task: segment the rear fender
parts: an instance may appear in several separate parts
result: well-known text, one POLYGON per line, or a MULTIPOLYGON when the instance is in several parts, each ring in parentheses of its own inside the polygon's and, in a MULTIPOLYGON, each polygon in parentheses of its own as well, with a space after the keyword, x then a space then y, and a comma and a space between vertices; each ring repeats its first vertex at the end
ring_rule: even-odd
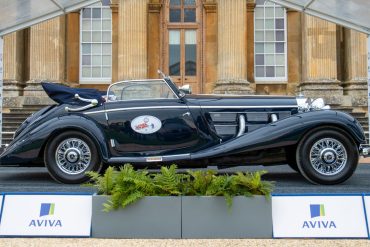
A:
POLYGON ((222 156, 243 154, 247 152, 296 145, 303 137, 308 132, 322 126, 330 127, 331 126, 338 128, 343 131, 351 137, 357 145, 365 142, 365 136, 362 128, 356 119, 349 115, 342 112, 330 111, 314 111, 295 115, 288 118, 267 125, 254 131, 202 151, 192 154, 190 158, 195 159, 218 157, 222 156))
POLYGON ((1 162, 3 165, 10 164, 20 164, 28 162, 38 158, 40 154, 42 154, 47 142, 60 133, 69 130, 75 130, 80 131, 88 135, 95 143, 103 161, 107 161, 109 157, 109 153, 107 144, 105 141, 105 137, 104 132, 98 124, 84 115, 67 115, 60 117, 54 118, 47 121, 34 128, 18 138, 12 145, 7 148, 1 156, 1 162))

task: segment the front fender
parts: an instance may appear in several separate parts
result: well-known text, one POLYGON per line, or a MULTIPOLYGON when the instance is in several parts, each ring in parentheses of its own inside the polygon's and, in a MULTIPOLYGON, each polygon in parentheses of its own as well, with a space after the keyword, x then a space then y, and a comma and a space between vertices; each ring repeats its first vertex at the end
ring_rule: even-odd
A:
POLYGON ((254 131, 207 149, 190 155, 192 159, 197 159, 217 157, 232 155, 242 154, 246 152, 274 148, 284 147, 297 144, 303 137, 307 133, 312 130, 321 126, 336 127, 347 133, 355 142, 358 145, 365 142, 365 136, 362 128, 356 119, 349 115, 342 112, 326 110, 324 111, 315 111, 294 115, 288 118, 267 125, 254 131))
POLYGON ((33 161, 39 157, 39 155, 49 139, 65 130, 77 130, 89 135, 95 143, 101 155, 103 161, 107 161, 109 157, 108 147, 105 141, 105 137, 104 132, 96 122, 89 118, 83 115, 67 115, 50 119, 33 128, 20 136, 1 154, 0 159, 1 165, 21 164, 33 161))

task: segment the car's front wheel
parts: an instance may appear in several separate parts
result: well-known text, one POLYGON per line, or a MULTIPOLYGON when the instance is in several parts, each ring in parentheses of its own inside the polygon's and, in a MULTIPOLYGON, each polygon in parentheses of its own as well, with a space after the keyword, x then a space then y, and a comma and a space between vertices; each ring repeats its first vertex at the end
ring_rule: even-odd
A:
POLYGON ((312 132, 303 139, 299 144, 297 148, 296 155, 298 168, 301 174, 312 183, 329 185, 341 183, 348 179, 353 173, 357 167, 359 155, 356 145, 353 140, 346 135, 335 129, 321 129, 315 132, 312 132))
POLYGON ((86 182, 89 178, 84 174, 88 171, 100 171, 102 164, 98 151, 94 142, 86 134, 76 131, 67 131, 51 139, 46 146, 44 156, 44 160, 47 168, 51 176, 56 180, 63 183, 70 183, 72 184, 86 182))

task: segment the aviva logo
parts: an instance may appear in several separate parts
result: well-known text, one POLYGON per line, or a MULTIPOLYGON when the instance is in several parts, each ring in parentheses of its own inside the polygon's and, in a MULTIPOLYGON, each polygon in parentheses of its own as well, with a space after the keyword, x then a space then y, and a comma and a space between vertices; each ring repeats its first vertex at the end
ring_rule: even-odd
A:
MULTIPOLYGON (((303 222, 302 228, 307 229, 324 229, 337 228, 337 227, 334 221, 330 220, 325 220, 326 217, 321 220, 308 220, 303 222)), ((313 218, 320 217, 324 217, 325 215, 325 209, 324 204, 310 204, 310 213, 311 219, 313 218)))
POLYGON ((325 216, 325 209, 323 204, 311 204, 310 207, 311 218, 322 216, 325 216))
POLYGON ((48 215, 54 215, 55 203, 41 203, 40 213, 40 217, 48 215))
MULTIPOLYGON (((50 217, 45 217, 47 218, 43 218, 33 219, 31 220, 28 226, 31 227, 39 228, 40 227, 62 227, 62 221, 58 219, 53 219, 50 217)), ((53 216, 54 214, 55 207, 55 203, 41 203, 39 217, 48 216, 53 216)))

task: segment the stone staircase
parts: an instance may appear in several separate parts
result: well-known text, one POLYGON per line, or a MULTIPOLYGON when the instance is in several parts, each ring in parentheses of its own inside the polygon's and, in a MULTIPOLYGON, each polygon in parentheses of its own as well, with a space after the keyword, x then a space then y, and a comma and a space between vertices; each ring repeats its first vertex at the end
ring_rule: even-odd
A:
POLYGON ((26 119, 28 117, 33 113, 41 109, 47 105, 25 105, 21 108, 10 108, 10 112, 7 113, 3 113, 2 139, 2 144, 9 144, 13 139, 13 137, 14 133, 17 129, 26 119))
MULTIPOLYGON (((11 108, 9 113, 3 113, 2 144, 9 144, 13 139, 13 135, 16 130, 28 116, 46 106, 47 105, 24 105, 23 108, 11 108)), ((353 109, 350 107, 336 106, 338 107, 332 107, 333 110, 337 110, 341 111, 346 112, 357 118, 361 125, 363 126, 368 144, 369 142, 369 131, 368 118, 365 112, 353 112, 353 109)))

